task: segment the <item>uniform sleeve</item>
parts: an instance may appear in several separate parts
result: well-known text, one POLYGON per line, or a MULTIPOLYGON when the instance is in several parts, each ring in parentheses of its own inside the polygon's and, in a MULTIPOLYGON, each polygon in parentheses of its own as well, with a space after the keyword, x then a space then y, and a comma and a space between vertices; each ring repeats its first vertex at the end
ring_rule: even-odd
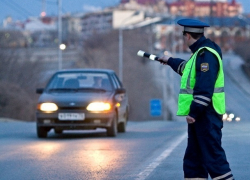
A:
POLYGON ((210 52, 206 50, 202 51, 197 57, 196 62, 196 83, 194 89, 194 94, 193 92, 194 99, 191 104, 189 116, 190 116, 196 119, 198 117, 199 117, 212 102, 212 98, 219 68, 219 63, 217 57, 210 52))
POLYGON ((174 71, 182 76, 182 72, 185 66, 187 61, 184 60, 179 58, 174 58, 170 57, 167 64, 171 67, 174 71))

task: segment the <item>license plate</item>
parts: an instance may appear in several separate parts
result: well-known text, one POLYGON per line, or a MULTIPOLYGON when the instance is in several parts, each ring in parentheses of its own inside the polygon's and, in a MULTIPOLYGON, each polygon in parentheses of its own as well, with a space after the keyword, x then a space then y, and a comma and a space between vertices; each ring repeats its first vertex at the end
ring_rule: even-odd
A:
POLYGON ((58 119, 61 120, 84 120, 85 118, 85 114, 83 113, 59 113, 58 115, 58 119))

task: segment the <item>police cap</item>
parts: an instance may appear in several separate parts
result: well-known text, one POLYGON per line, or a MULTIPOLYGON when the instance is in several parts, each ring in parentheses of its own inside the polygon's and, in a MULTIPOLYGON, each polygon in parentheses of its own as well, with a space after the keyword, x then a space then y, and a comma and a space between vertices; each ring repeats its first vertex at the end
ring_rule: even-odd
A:
POLYGON ((209 25, 208 24, 198 20, 194 19, 181 19, 176 22, 181 26, 184 26, 184 30, 185 32, 198 33, 204 33, 204 27, 209 27, 209 25))

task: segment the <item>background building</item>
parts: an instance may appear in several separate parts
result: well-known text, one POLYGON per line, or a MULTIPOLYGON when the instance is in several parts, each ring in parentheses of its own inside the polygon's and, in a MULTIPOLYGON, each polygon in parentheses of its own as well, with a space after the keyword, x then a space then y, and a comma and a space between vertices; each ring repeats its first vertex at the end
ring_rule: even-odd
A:
MULTIPOLYGON (((212 26, 205 29, 205 36, 211 39, 217 43, 221 47, 224 52, 231 51, 233 50, 236 44, 245 40, 250 37, 250 26, 249 21, 241 16, 237 16, 233 17, 215 17, 211 19, 210 17, 203 17, 197 18, 202 21, 207 22, 212 26)), ((155 25, 156 38, 155 47, 158 50, 162 51, 167 50, 175 52, 189 51, 189 48, 183 44, 182 38, 182 34, 183 28, 175 23, 175 22, 184 17, 177 17, 174 19, 167 19, 155 25)))
POLYGON ((233 17, 238 15, 242 13, 242 6, 235 1, 237 0, 232 0, 231 2, 227 2, 227 0, 179 0, 177 1, 172 3, 168 3, 167 5, 169 9, 169 13, 172 15, 176 15, 194 17, 203 17, 207 16, 218 17, 233 17))

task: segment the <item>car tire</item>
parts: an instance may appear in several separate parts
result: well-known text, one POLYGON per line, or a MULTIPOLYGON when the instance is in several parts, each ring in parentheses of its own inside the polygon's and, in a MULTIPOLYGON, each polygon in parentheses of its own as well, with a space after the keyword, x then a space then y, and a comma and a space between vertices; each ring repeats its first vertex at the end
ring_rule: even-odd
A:
POLYGON ((110 127, 108 128, 107 129, 107 136, 111 137, 115 137, 117 134, 117 115, 115 115, 113 119, 110 127))
POLYGON ((63 132, 63 130, 61 129, 54 129, 55 134, 62 134, 63 132))
POLYGON ((122 133, 125 132, 126 132, 126 123, 125 122, 121 122, 120 124, 119 122, 118 128, 118 132, 122 133))
POLYGON ((46 138, 47 136, 47 134, 48 132, 46 128, 37 126, 37 134, 38 138, 46 138))
POLYGON ((118 124, 118 132, 122 133, 126 132, 126 127, 127 119, 125 119, 125 122, 122 122, 118 124))
POLYGON ((126 132, 126 126, 128 119, 128 110, 125 115, 125 122, 122 122, 118 124, 118 132, 122 132, 122 133, 126 132))

